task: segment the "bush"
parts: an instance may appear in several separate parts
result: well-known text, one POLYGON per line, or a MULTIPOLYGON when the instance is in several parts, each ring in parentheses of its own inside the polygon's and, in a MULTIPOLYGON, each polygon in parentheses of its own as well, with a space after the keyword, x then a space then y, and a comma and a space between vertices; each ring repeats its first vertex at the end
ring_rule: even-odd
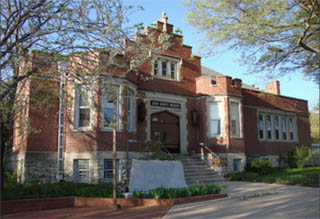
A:
POLYGON ((311 148, 302 145, 298 147, 296 147, 294 157, 296 160, 297 166, 298 168, 302 168, 305 167, 306 163, 311 159, 314 154, 318 152, 319 151, 312 151, 311 148))
MULTIPOLYGON (((36 198, 65 197, 72 196, 111 198, 113 194, 112 189, 113 188, 112 184, 84 184, 68 182, 61 184, 56 183, 52 184, 33 184, 29 183, 9 185, 5 186, 4 190, 1 195, 1 199, 4 200, 29 199, 36 198)), ((117 196, 120 197, 120 193, 117 193, 117 196)))
POLYGON ((236 173, 230 174, 230 180, 235 181, 257 181, 259 177, 259 174, 254 172, 242 172, 240 173, 236 173))
POLYGON ((175 160, 171 154, 167 151, 165 147, 162 143, 153 141, 149 141, 147 145, 144 149, 145 152, 150 152, 142 159, 147 160, 175 160))
POLYGON ((272 173, 272 165, 270 161, 260 160, 256 160, 258 161, 253 161, 248 164, 246 168, 247 171, 251 172, 255 172, 259 174, 260 175, 266 175, 272 173))
POLYGON ((204 185, 190 186, 187 188, 169 188, 171 189, 163 188, 158 188, 151 190, 147 192, 135 192, 133 193, 133 197, 137 198, 158 199, 169 199, 180 198, 196 196, 213 194, 217 194, 221 192, 221 187, 215 184, 207 184, 209 185, 204 185))

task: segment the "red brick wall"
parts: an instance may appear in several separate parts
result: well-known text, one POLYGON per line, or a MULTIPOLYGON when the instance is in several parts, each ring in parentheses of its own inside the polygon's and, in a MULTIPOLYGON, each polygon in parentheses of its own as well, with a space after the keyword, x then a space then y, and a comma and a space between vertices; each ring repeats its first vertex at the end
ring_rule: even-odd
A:
POLYGON ((310 146, 311 142, 310 137, 310 133, 309 118, 306 116, 301 116, 297 115, 297 122, 298 136, 299 142, 288 142, 282 141, 278 142, 274 141, 258 140, 258 129, 257 112, 257 108, 248 107, 244 107, 244 128, 245 152, 248 154, 257 154, 264 155, 279 154, 283 154, 293 150, 296 146, 301 144, 310 146))
POLYGON ((35 130, 29 134, 28 138, 28 142, 27 151, 57 151, 58 139, 58 124, 59 116, 58 118, 59 104, 59 88, 60 84, 57 82, 49 81, 31 80, 30 106, 30 125, 35 130))

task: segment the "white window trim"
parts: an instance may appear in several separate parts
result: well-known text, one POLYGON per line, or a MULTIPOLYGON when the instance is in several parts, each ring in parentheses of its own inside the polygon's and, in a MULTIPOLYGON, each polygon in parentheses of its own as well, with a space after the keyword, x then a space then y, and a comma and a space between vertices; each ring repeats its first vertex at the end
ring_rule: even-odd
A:
POLYGON ((136 100, 136 92, 132 89, 128 87, 127 90, 127 122, 128 132, 134 133, 136 132, 137 120, 136 100), (131 110, 131 114, 129 116, 129 110, 128 112, 129 106, 128 107, 129 102, 129 98, 132 96, 129 96, 129 92, 132 92, 133 95, 132 100, 131 110), (129 126, 129 121, 133 124, 131 128, 129 126))
POLYGON ((230 119, 229 124, 230 122, 229 127, 230 137, 233 138, 243 138, 242 123, 242 115, 241 111, 242 105, 241 101, 233 99, 230 99, 229 102, 229 121, 230 119), (238 104, 238 118, 239 122, 238 120, 239 130, 239 136, 235 135, 231 135, 231 118, 230 111, 231 113, 230 109, 231 109, 230 105, 231 103, 235 103, 238 104))
POLYGON ((152 71, 151 73, 154 77, 167 80, 174 81, 181 81, 180 73, 182 64, 182 59, 162 55, 157 58, 157 59, 152 61, 152 71), (176 68, 175 74, 175 78, 171 78, 169 77, 171 73, 169 69, 171 68, 170 63, 169 65, 167 61, 167 68, 166 77, 162 76, 162 64, 161 60, 165 60, 172 61, 177 63, 176 68), (159 74, 156 75, 154 71, 155 71, 154 66, 156 61, 158 65, 159 74))
POLYGON ((266 138, 266 134, 265 125, 266 127, 265 123, 266 125, 265 118, 265 113, 263 112, 258 112, 257 115, 257 119, 258 123, 257 121, 258 133, 258 139, 261 140, 265 140, 266 138), (259 115, 262 115, 263 123, 262 129, 263 133, 263 137, 261 139, 260 134, 260 124, 259 115))
POLYGON ((297 117, 295 114, 282 111, 278 111, 265 109, 261 109, 257 110, 257 122, 258 134, 258 138, 260 141, 285 142, 298 142, 298 134, 297 117), (272 116, 272 139, 268 139, 267 136, 267 124, 266 119, 268 114, 272 116), (264 122, 264 139, 260 138, 259 131, 259 114, 263 114, 264 122), (275 117, 278 116, 279 118, 279 139, 276 139, 275 135, 275 117), (289 118, 293 118, 293 126, 294 140, 291 140, 290 137, 289 122, 289 118), (287 137, 285 141, 283 138, 283 123, 282 118, 286 116, 286 135, 287 137))
POLYGON ((266 113, 265 116, 265 140, 269 141, 273 141, 275 139, 274 136, 275 138, 273 131, 274 133, 273 119, 274 115, 269 113, 266 113), (271 138, 268 137, 268 122, 267 118, 269 114, 271 122, 271 138))
POLYGON ((89 183, 90 181, 90 160, 88 159, 74 159, 73 161, 74 177, 74 181, 80 183, 89 183), (88 176, 87 180, 79 180, 79 163, 78 165, 79 160, 84 160, 88 162, 87 171, 88 176), (75 167, 76 165, 76 161, 77 163, 77 167, 75 167))
POLYGON ((215 101, 210 101, 208 104, 207 110, 208 114, 208 122, 207 126, 208 132, 207 130, 208 136, 209 138, 213 138, 220 137, 224 136, 224 115, 225 114, 221 113, 225 111, 223 101, 218 101, 219 100, 215 101), (212 135, 211 132, 211 123, 210 106, 211 104, 215 104, 215 102, 218 106, 218 109, 220 106, 219 118, 220 116, 220 134, 218 135, 212 135))
MULTIPOLYGON (((109 170, 105 168, 105 162, 107 161, 111 161, 112 163, 113 166, 113 164, 113 160, 111 159, 104 159, 103 162, 103 181, 106 183, 112 183, 113 181, 113 177, 111 178, 106 178, 105 176, 105 172, 109 170)), ((116 159, 116 179, 117 177, 116 181, 119 182, 120 178, 119 173, 119 161, 120 163, 119 159, 116 159)), ((113 172, 113 168, 112 166, 112 170, 111 168, 112 174, 113 172)))
MULTIPOLYGON (((122 129, 121 124, 121 104, 121 96, 122 86, 120 85, 114 85, 118 87, 116 88, 117 96, 117 102, 116 106, 117 110, 116 115, 117 113, 117 118, 116 125, 117 131, 120 131, 122 129)), ((101 106, 100 117, 101 115, 100 124, 100 130, 103 131, 112 131, 113 129, 113 127, 111 126, 104 126, 104 101, 105 89, 102 89, 100 100, 101 100, 101 106)))
POLYGON ((92 130, 93 126, 93 113, 92 102, 93 94, 92 87, 88 86, 90 85, 76 84, 74 88, 74 95, 75 99, 74 104, 74 128, 77 130, 83 131, 87 131, 92 130), (79 125, 79 112, 80 114, 79 97, 80 97, 77 91, 79 86, 87 86, 88 90, 89 101, 90 117, 89 126, 81 127, 79 125))

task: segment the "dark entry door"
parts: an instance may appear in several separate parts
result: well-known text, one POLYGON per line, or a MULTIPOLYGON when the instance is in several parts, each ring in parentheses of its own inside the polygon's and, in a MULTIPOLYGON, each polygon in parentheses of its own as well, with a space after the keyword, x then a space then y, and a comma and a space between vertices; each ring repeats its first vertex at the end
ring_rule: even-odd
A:
POLYGON ((159 141, 164 144, 164 145, 170 153, 180 153, 180 136, 179 117, 165 111, 157 113, 151 115, 151 139, 155 141, 159 141))

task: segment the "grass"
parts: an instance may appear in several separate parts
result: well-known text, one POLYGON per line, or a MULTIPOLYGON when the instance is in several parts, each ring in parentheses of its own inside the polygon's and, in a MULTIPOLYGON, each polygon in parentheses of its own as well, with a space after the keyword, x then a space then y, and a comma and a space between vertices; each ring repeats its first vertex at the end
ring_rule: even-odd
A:
POLYGON ((307 168, 282 169, 276 168, 273 169, 272 173, 265 175, 260 175, 254 172, 244 172, 231 174, 230 176, 232 181, 246 181, 257 182, 276 183, 294 185, 300 185, 314 187, 320 187, 320 167, 309 167, 307 168))
POLYGON ((221 186, 214 184, 210 184, 206 185, 202 185, 190 186, 186 188, 169 188, 171 189, 163 188, 159 188, 145 192, 135 192, 133 193, 133 197, 137 198, 158 199, 169 199, 180 198, 196 196, 207 195, 212 194, 216 194, 220 193, 221 189, 221 186))

